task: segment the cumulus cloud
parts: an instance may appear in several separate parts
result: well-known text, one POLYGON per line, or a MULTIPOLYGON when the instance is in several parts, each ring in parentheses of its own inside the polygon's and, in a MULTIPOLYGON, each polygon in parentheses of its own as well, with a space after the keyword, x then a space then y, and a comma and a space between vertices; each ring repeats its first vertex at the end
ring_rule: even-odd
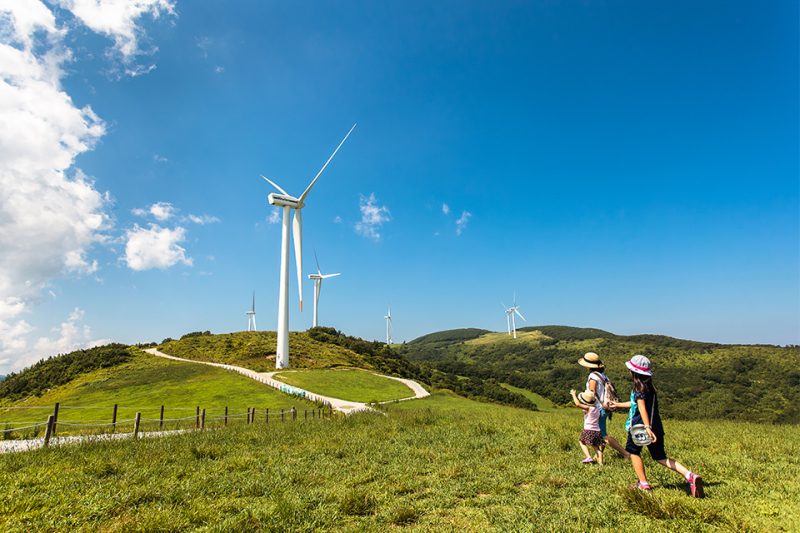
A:
MULTIPOLYGON (((95 32, 111 38, 114 42, 114 49, 120 56, 124 62, 128 63, 137 55, 141 53, 140 41, 143 36, 143 31, 137 22, 144 14, 156 19, 163 15, 175 15, 175 2, 170 0, 59 0, 58 4, 69 11, 85 25, 95 32)), ((142 73, 142 68, 149 72, 153 65, 127 71, 134 75, 142 73)))
POLYGON ((175 209, 171 203, 165 202, 158 202, 150 206, 149 211, 153 216, 156 220, 163 222, 171 218, 175 213, 175 209))
POLYGON ((460 236, 466 228, 469 220, 472 216, 471 212, 464 210, 456 223, 456 235, 460 236))
POLYGON ((196 224, 201 225, 216 223, 220 222, 220 218, 213 216, 204 214, 200 215, 188 214, 183 220, 196 224))
POLYGON ((385 206, 379 206, 373 192, 368 197, 361 195, 359 203, 359 207, 361 215, 361 220, 355 224, 355 232, 376 242, 381 239, 380 228, 387 222, 391 220, 389 209, 385 206))
POLYGON ((278 224, 282 222, 282 208, 278 207, 273 207, 266 221, 270 224, 278 224))
POLYGON ((182 227, 177 227, 173 229, 162 227, 156 224, 150 224, 147 229, 136 225, 126 232, 125 260, 128 267, 136 271, 152 269, 165 269, 180 263, 188 266, 192 266, 192 259, 186 256, 186 251, 179 243, 185 240, 186 230, 182 227))
POLYGON ((447 203, 443 203, 442 206, 442 210, 443 214, 448 215, 450 212, 450 208, 448 204, 447 203))
POLYGON ((98 271, 98 263, 89 256, 93 245, 107 241, 112 224, 107 211, 111 195, 98 191, 93 180, 73 166, 76 156, 93 149, 106 130, 105 122, 88 106, 77 107, 61 84, 64 74, 63 65, 72 59, 72 52, 65 43, 70 26, 58 22, 68 11, 93 30, 110 35, 120 35, 119 45, 122 55, 136 53, 139 33, 134 23, 139 14, 172 12, 172 2, 132 0, 64 0, 57 3, 64 10, 54 10, 41 0, 0 0, 0 358, 16 368, 20 359, 49 355, 36 350, 47 347, 44 342, 31 344, 28 337, 35 329, 23 318, 44 288, 54 279, 66 273, 92 273, 98 271), (125 22, 119 26, 113 22, 121 17, 125 22))

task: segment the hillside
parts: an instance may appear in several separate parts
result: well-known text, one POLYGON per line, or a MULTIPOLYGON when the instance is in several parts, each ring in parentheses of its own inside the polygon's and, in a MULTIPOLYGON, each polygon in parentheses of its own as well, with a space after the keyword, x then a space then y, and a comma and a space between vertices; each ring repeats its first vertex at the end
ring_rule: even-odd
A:
MULTIPOLYGON (((666 421, 670 453, 703 474, 707 482, 706 500, 687 498, 680 478, 647 460, 654 493, 648 496, 627 488, 635 478, 628 462, 611 456, 604 467, 582 466, 577 441, 582 415, 573 409, 542 413, 471 401, 439 391, 427 399, 389 406, 388 417, 374 414, 273 425, 258 424, 135 442, 106 442, 0 456, 0 529, 7 531, 66 530, 215 530, 368 531, 406 530, 413 531, 770 531, 791 530, 800 513, 799 429, 742 423, 666 421)), ((612 433, 621 434, 622 417, 612 420, 612 433)))
POLYGON ((569 403, 569 389, 583 387, 587 372, 575 362, 586 351, 598 352, 606 363, 607 373, 624 396, 629 392, 629 377, 623 362, 637 352, 649 356, 655 364, 657 385, 661 395, 664 415, 686 419, 724 418, 776 423, 800 423, 800 405, 795 401, 800 385, 800 349, 796 347, 726 345, 686 340, 657 335, 622 336, 601 330, 560 326, 538 326, 518 330, 519 339, 513 339, 504 333, 484 333, 476 337, 447 341, 442 339, 459 338, 458 330, 425 335, 397 349, 410 360, 426 364, 447 373, 495 380, 535 392, 559 404, 569 403))

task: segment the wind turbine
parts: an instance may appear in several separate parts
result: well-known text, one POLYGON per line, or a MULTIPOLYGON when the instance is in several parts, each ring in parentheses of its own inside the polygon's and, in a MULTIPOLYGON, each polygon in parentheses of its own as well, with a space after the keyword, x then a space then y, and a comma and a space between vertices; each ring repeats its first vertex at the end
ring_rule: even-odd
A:
POLYGON ((390 307, 389 306, 387 315, 383 317, 386 321, 386 344, 392 344, 392 320, 390 307))
POLYGON ((301 313, 303 308, 302 287, 302 223, 301 210, 305 205, 305 200, 317 180, 357 125, 354 124, 313 179, 299 198, 291 196, 283 189, 275 183, 262 175, 261 177, 278 190, 280 194, 272 193, 268 195, 268 204, 283 208, 281 250, 281 261, 279 295, 277 337, 276 360, 276 368, 280 369, 289 367, 288 323, 289 317, 288 297, 289 285, 288 281, 289 259, 289 218, 291 209, 295 211, 292 227, 297 273, 300 308, 301 313))
POLYGON ((248 317, 248 327, 247 331, 257 331, 256 324, 255 298, 255 294, 253 291, 253 297, 251 310, 246 313, 248 317))
POLYGON ((508 330, 508 334, 515 339, 517 338, 516 332, 515 315, 518 315, 523 321, 527 321, 524 317, 519 311, 519 307, 516 303, 516 299, 514 295, 514 306, 506 308, 506 306, 501 303, 506 314, 508 330))
POLYGON ((323 275, 320 268, 316 252, 314 252, 317 269, 317 274, 309 274, 308 278, 314 280, 314 293, 313 316, 313 327, 318 327, 318 303, 321 290, 322 280, 341 275, 342 274, 338 273, 323 275))

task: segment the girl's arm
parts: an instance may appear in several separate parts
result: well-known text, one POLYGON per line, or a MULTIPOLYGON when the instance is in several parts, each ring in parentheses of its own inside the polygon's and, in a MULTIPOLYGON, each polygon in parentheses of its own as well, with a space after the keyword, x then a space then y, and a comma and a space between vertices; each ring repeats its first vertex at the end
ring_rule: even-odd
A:
POLYGON ((609 401, 609 406, 611 409, 622 408, 630 408, 631 404, 631 402, 630 401, 624 402, 617 402, 609 401))
POLYGON ((654 444, 657 439, 651 428, 651 422, 649 418, 649 413, 647 412, 645 400, 643 399, 637 399, 637 406, 646 430, 651 439, 654 444))
POLYGON ((583 409, 577 398, 575 389, 572 389, 570 392, 571 395, 576 408, 583 409))

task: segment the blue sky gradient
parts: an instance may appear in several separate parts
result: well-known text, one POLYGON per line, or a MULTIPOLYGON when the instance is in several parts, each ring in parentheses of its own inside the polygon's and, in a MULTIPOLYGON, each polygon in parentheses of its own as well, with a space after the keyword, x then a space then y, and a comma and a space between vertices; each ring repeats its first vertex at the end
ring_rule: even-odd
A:
MULTIPOLYGON (((501 302, 509 304, 514 293, 529 324, 562 324, 603 328, 620 334, 657 333, 701 340, 743 343, 800 343, 800 186, 798 160, 798 11, 796 2, 671 2, 664 4, 585 2, 206 2, 177 3, 175 16, 142 21, 156 68, 141 77, 110 76, 107 38, 87 31, 72 32, 69 43, 75 54, 63 86, 78 106, 89 105, 107 123, 108 133, 75 163, 113 198, 115 243, 92 249, 101 266, 96 275, 53 280, 54 297, 42 296, 28 320, 45 332, 78 306, 95 336, 128 342, 158 340, 196 330, 224 332, 244 329, 251 291, 256 290, 259 328, 276 328, 280 225, 270 224, 263 173, 298 196, 353 122, 359 125, 312 191, 304 211, 305 275, 313 270, 315 248, 324 270, 344 274, 323 284, 320 322, 368 339, 383 339, 385 307, 393 307, 395 340, 408 340, 432 331, 457 327, 506 328, 501 302), (157 202, 171 202, 178 214, 161 226, 186 228, 185 250, 192 264, 133 272, 124 262, 125 230, 155 222, 131 213, 157 202), (377 239, 357 233, 360 199, 371 196, 390 213, 377 239), (217 217, 220 222, 201 225, 179 221, 190 213, 217 217), (467 211, 468 219, 458 235, 456 221, 467 211)), ((306 311, 300 315, 292 276, 290 325, 294 331, 310 327, 312 283, 305 283, 306 311)))

